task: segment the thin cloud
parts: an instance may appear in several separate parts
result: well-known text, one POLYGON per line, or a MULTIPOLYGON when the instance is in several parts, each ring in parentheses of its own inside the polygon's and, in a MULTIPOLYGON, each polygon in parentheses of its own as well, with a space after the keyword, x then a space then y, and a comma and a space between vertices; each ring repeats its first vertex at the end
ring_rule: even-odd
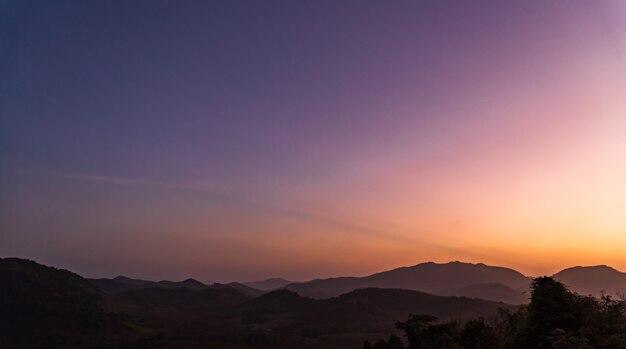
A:
POLYGON ((213 186, 211 187, 205 185, 174 182, 161 181, 149 179, 140 179, 126 178, 102 175, 94 174, 71 172, 61 172, 34 170, 31 169, 19 168, 19 173, 34 175, 44 175, 77 180, 130 186, 154 188, 174 189, 199 192, 219 194, 225 194, 230 192, 227 189, 213 186))
POLYGON ((389 239, 404 243, 425 246, 429 248, 446 251, 458 255, 473 256, 477 258, 492 258, 471 250, 463 249, 420 239, 414 235, 410 236, 403 234, 398 234, 340 219, 324 216, 311 212, 286 207, 249 198, 242 193, 223 187, 192 183, 169 182, 150 179, 140 179, 119 177, 97 174, 73 172, 61 172, 18 168, 19 173, 40 176, 51 176, 73 180, 115 185, 161 189, 170 189, 205 194, 215 199, 225 200, 236 205, 284 217, 341 230, 377 237, 389 239))

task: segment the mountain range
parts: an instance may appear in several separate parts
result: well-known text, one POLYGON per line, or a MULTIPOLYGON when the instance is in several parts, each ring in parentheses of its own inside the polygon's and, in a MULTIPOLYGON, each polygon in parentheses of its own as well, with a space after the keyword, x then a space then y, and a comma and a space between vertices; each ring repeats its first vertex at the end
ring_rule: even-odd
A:
MULTIPOLYGON (((442 264, 430 262, 377 273, 363 277, 343 277, 311 280, 312 281, 289 284, 283 287, 301 295, 314 298, 330 298, 354 290, 367 287, 409 289, 444 296, 458 296, 503 302, 509 304, 527 304, 531 278, 513 269, 486 265, 482 263, 475 264, 456 261, 442 264)), ((564 283, 573 291, 582 295, 622 297, 626 292, 626 274, 608 266, 581 266, 565 269, 553 275, 554 278, 564 283)))
POLYGON ((504 302, 512 304, 521 304, 526 302, 526 293, 531 279, 516 271, 509 268, 489 266, 481 263, 475 264, 456 262, 441 264, 429 262, 419 264, 409 267, 403 267, 362 277, 343 277, 324 279, 318 279, 307 282, 287 284, 285 288, 296 292, 301 295, 314 298, 325 298, 334 297, 353 290, 367 287, 409 289, 444 296, 464 296, 504 302))
POLYGON ((248 282, 243 282, 244 285, 260 290, 269 291, 281 288, 293 282, 282 278, 270 278, 270 279, 248 282))
MULTIPOLYGON (((188 279, 181 281, 146 281, 119 276, 112 279, 88 279, 91 283, 107 294, 117 294, 132 290, 152 287, 169 288, 185 288, 197 291, 226 285, 239 290, 251 296, 258 296, 266 292, 278 289, 286 289, 297 293, 302 296, 318 299, 332 298, 351 291, 364 288, 392 288, 412 290, 443 296, 454 296, 483 299, 510 304, 525 304, 528 300, 528 290, 531 279, 514 269, 480 264, 456 262, 438 263, 428 262, 381 272, 362 277, 341 277, 313 280, 305 282, 291 282, 282 278, 273 278, 259 281, 208 285, 194 279, 188 279)), ((573 291, 585 295, 600 296, 604 294, 615 297, 623 295, 626 291, 626 274, 608 266, 579 266, 565 269, 553 275, 554 278, 563 282, 573 291)))
POLYGON ((113 347, 136 348, 200 348, 204 347, 237 348, 351 348, 361 345, 363 339, 384 337, 395 330, 395 322, 412 314, 428 313, 444 319, 466 320, 474 317, 495 318, 499 309, 516 309, 512 305, 484 300, 449 296, 438 296, 412 290, 367 288, 353 291, 329 299, 312 299, 284 289, 253 294, 250 287, 236 283, 206 285, 194 280, 175 282, 157 282, 117 277, 108 281, 102 279, 90 280, 68 271, 42 265, 33 261, 15 258, 2 258, 0 262, 0 278, 3 282, 0 292, 0 343, 8 348, 94 348, 113 347))
MULTIPOLYGON (((456 262, 438 263, 428 262, 381 272, 362 277, 340 277, 314 280, 303 282, 291 282, 282 278, 273 278, 259 281, 208 285, 194 279, 188 279, 181 281, 146 281, 119 276, 112 279, 87 279, 94 285, 107 294, 117 294, 136 289, 153 288, 185 288, 196 291, 218 287, 228 286, 237 289, 250 296, 255 297, 272 290, 287 289, 305 297, 320 299, 332 298, 348 292, 364 288, 391 288, 413 290, 443 296, 454 296, 483 299, 510 304, 525 304, 528 300, 530 278, 513 269, 482 264, 456 262)), ((602 265, 598 266, 576 267, 565 269, 553 275, 554 278, 563 282, 573 291, 585 295, 600 296, 604 294, 615 297, 623 295, 626 290, 626 274, 610 267, 602 265)))
POLYGON ((124 276, 118 276, 112 279, 101 278, 99 279, 86 279, 105 293, 113 295, 122 293, 133 290, 152 288, 175 289, 183 288, 195 291, 199 291, 207 289, 228 287, 236 289, 250 296, 259 296, 264 292, 259 289, 255 288, 236 282, 225 284, 216 283, 209 285, 203 283, 197 280, 191 278, 181 281, 169 281, 165 280, 159 281, 152 281, 136 279, 132 279, 124 276))
MULTIPOLYGON (((348 277, 312 280, 308 282, 290 283, 280 278, 246 283, 208 284, 192 279, 180 281, 156 281, 138 280, 120 276, 110 279, 86 279, 72 272, 42 265, 33 261, 15 258, 1 258, 0 263, 0 338, 7 347, 16 348, 118 347, 135 348, 213 347, 228 348, 352 348, 360 346, 362 340, 380 338, 396 331, 394 324, 410 314, 430 314, 443 319, 463 320, 479 317, 494 319, 500 310, 513 310, 526 301, 526 293, 530 279, 513 269, 457 262, 441 264, 423 263, 361 277, 348 277)), ((554 275, 577 293, 594 295, 617 294, 626 288, 626 274, 606 266, 568 268, 554 275)))

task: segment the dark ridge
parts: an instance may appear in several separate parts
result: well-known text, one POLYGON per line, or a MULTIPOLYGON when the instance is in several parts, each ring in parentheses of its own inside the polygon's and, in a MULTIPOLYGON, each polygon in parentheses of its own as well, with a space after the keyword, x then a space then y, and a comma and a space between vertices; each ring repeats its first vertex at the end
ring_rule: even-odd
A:
POLYGON ((626 291, 626 274, 606 265, 599 265, 595 266, 578 266, 565 269, 553 275, 553 278, 566 284, 572 291, 585 295, 592 295, 598 297, 605 294, 615 297, 621 297, 626 291))
MULTIPOLYGON (((464 263, 457 261, 443 264, 439 264, 431 262, 423 263, 408 267, 403 267, 362 277, 344 277, 325 279, 317 279, 309 282, 288 284, 285 288, 295 291, 302 295, 317 298, 327 298, 349 292, 356 289, 372 287, 379 288, 393 288, 415 290, 440 295, 449 295, 460 289, 477 284, 503 284, 513 289, 522 291, 528 288, 529 278, 512 269, 500 267, 488 266, 482 263, 478 264, 464 263)), ((498 301, 506 301, 508 298, 496 299, 498 301)), ((489 296, 498 295, 494 293, 489 296)))
POLYGON ((165 288, 186 288, 197 291, 202 290, 208 286, 194 279, 190 278, 183 281, 169 281, 165 280, 161 281, 152 281, 136 279, 132 279, 124 276, 118 276, 112 279, 88 279, 90 282, 103 292, 113 295, 133 290, 158 287, 165 288))
POLYGON ((250 287, 260 290, 265 291, 271 291, 285 286, 293 282, 282 278, 269 278, 269 279, 257 281, 248 282, 244 282, 243 284, 250 287))
POLYGON ((197 292, 188 288, 183 287, 179 288, 149 287, 146 288, 130 290, 116 295, 116 299, 128 303, 144 306, 167 307, 172 307, 180 305, 197 292))
POLYGON ((0 347, 13 348, 22 348, 26 342, 30 348, 38 348, 89 347, 104 340, 106 329, 106 315, 103 308, 107 306, 107 301, 93 285, 78 275, 65 270, 44 266, 30 260, 14 258, 2 258, 0 262, 0 279, 2 283, 0 290, 0 347))

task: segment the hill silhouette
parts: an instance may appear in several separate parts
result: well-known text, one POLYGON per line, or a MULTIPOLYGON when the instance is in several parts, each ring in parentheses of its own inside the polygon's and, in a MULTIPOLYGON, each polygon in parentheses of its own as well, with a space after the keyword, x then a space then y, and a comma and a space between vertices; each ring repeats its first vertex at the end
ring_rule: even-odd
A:
POLYGON ((153 281, 134 279, 123 276, 118 276, 112 279, 103 278, 99 279, 87 279, 95 286, 102 291, 109 294, 115 294, 125 292, 131 290, 150 288, 158 287, 163 288, 187 288, 193 290, 200 290, 205 288, 208 286, 192 278, 181 281, 169 281, 165 280, 161 281, 153 281))
MULTIPOLYGON (((169 348, 192 347, 247 348, 358 348, 364 339, 376 340, 398 332, 395 323, 413 314, 425 314, 458 324, 474 319, 484 319, 486 325, 477 320, 472 325, 479 329, 491 325, 502 311, 514 322, 513 314, 524 317, 527 308, 479 298, 508 299, 508 304, 520 301, 515 285, 524 286, 528 279, 510 269, 455 262, 444 264, 426 263, 376 274, 363 278, 337 278, 290 285, 320 286, 306 291, 320 292, 327 291, 337 292, 357 284, 377 283, 388 287, 359 287, 337 296, 321 298, 311 298, 286 288, 265 292, 240 283, 206 285, 192 279, 177 282, 136 280, 123 277, 89 280, 71 272, 41 265, 32 261, 14 258, 0 259, 0 347, 17 348, 169 348), (407 287, 421 287, 447 294, 440 295, 414 290, 389 287, 398 284, 407 287), (509 283, 486 282, 494 279, 509 283), (471 297, 449 295, 456 293, 471 297)), ((593 290, 620 287, 623 273, 605 266, 570 268, 556 274, 571 281, 573 285, 570 289, 593 290)), ((619 303, 595 303, 584 297, 567 296, 575 300, 574 307, 599 304, 600 308, 590 308, 600 322, 605 314, 603 304, 612 306, 619 303)), ((541 299, 535 294, 535 305, 541 299)), ((566 333, 563 341, 569 340, 566 333)))
POLYGON ((186 288, 174 288, 152 287, 147 288, 130 290, 116 295, 114 298, 124 303, 147 307, 178 308, 191 308, 222 309, 236 305, 252 298, 251 296, 232 287, 223 285, 225 286, 210 287, 197 291, 186 288))
POLYGON ((244 282, 243 284, 250 287, 260 290, 267 291, 271 291, 276 289, 281 288, 291 283, 291 281, 281 278, 269 278, 269 279, 257 281, 248 282, 244 282))
POLYGON ((495 316, 494 309, 501 308, 515 308, 504 304, 480 299, 472 299, 465 297, 438 296, 418 291, 399 289, 365 288, 367 289, 360 289, 344 294, 336 299, 349 303, 358 303, 379 309, 381 313, 387 314, 392 318, 396 319, 404 314, 417 314, 426 313, 434 315, 442 319, 456 319, 461 320, 479 317, 485 317, 487 318, 495 316))
MULTIPOLYGON (((378 273, 363 277, 344 277, 325 279, 319 279, 307 282, 289 284, 284 288, 297 292, 302 295, 317 298, 326 298, 336 296, 356 289, 369 287, 406 289, 420 291, 440 295, 453 295, 466 296, 463 292, 467 287, 478 284, 502 284, 521 295, 528 287, 530 279, 515 270, 507 268, 490 266, 481 263, 477 264, 454 262, 440 264, 429 262, 378 273)), ((499 301, 509 300, 513 297, 509 294, 504 294, 500 297, 499 293, 487 289, 486 294, 489 299, 499 301)), ((482 298, 477 289, 469 289, 467 296, 471 297, 482 298)))
POLYGON ((0 287, 0 347, 11 348, 23 348, 27 342, 28 347, 41 348, 88 347, 96 343, 106 342, 105 337, 106 324, 104 308, 108 306, 108 300, 90 283, 78 275, 69 271, 41 265, 33 261, 14 258, 2 258, 0 262, 0 279, 2 283, 0 287))
POLYGON ((232 283, 222 284, 216 283, 211 286, 210 288, 214 288, 225 287, 232 288, 236 290, 249 297, 257 297, 265 293, 265 291, 260 290, 238 282, 230 282, 232 283))
POLYGON ((481 284, 473 284, 453 291, 451 295, 495 301, 500 301, 509 304, 517 305, 527 303, 529 298, 528 292, 517 290, 515 290, 508 286, 500 283, 483 283, 481 284))
POLYGON ((598 266, 579 266, 565 269, 553 275, 553 278, 562 282, 568 286, 571 290, 584 295, 592 295, 598 297, 604 294, 612 296, 622 296, 626 291, 626 274, 606 265, 600 265, 598 266))
POLYGON ((118 300, 127 303, 144 306, 169 307, 179 306, 185 302, 197 292, 187 288, 175 288, 153 287, 149 287, 147 288, 135 289, 126 291, 118 294, 114 297, 118 300))
POLYGON ((396 324, 397 328, 403 330, 406 342, 399 337, 392 334, 385 340, 379 340, 373 344, 369 340, 364 341, 362 349, 441 349, 445 348, 470 349, 619 349, 626 348, 626 302, 608 297, 597 298, 589 296, 582 296, 569 290, 563 283, 546 276, 532 279, 529 303, 512 312, 503 310, 496 321, 487 321, 483 318, 476 318, 465 322, 441 320, 430 314, 410 315, 406 321, 400 321, 396 324))
MULTIPOLYGON (((103 292, 88 280, 68 271, 47 267, 31 261, 12 258, 0 260, 0 273, 4 285, 0 290, 0 339, 12 348, 93 348, 116 347, 145 348, 211 347, 230 348, 351 348, 360 343, 365 333, 367 338, 380 336, 394 330, 395 321, 405 317, 412 312, 431 312, 443 318, 465 319, 474 316, 494 317, 500 307, 511 308, 505 304, 476 299, 437 296, 415 291, 395 289, 362 289, 329 299, 314 299, 301 296, 294 292, 283 289, 264 294, 260 291, 238 283, 206 285, 198 290, 194 289, 196 282, 154 282, 117 277, 114 283, 104 282, 106 286, 121 284, 132 289, 112 294, 103 292), (172 287, 181 283, 192 287, 172 287)), ((102 278, 94 282, 102 286, 102 278)))
POLYGON ((515 309, 515 307, 496 302, 458 297, 437 296, 417 291, 408 290, 367 288, 356 290, 340 296, 326 299, 314 299, 301 296, 294 292, 284 289, 274 291, 241 304, 244 323, 255 324, 263 327, 276 326, 294 331, 303 331, 311 335, 338 332, 346 332, 350 333, 392 331, 397 320, 413 313, 432 313, 443 319, 455 319, 464 320, 476 317, 494 318, 500 308, 515 309))

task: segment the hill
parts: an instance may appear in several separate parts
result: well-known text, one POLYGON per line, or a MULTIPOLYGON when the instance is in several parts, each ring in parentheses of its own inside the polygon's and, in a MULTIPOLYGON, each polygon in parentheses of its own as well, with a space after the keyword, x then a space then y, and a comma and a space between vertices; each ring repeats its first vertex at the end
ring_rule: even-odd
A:
POLYGON ((172 289, 179 288, 185 288, 197 291, 207 287, 208 286, 196 280, 191 278, 181 281, 153 281, 134 279, 123 276, 118 276, 112 279, 103 278, 99 279, 86 279, 100 290, 108 294, 116 294, 132 290, 158 287, 161 288, 168 288, 172 289))
POLYGON ((170 308, 205 309, 224 309, 241 303, 254 297, 241 291, 229 286, 221 285, 220 286, 210 287, 197 291, 186 288, 173 288, 153 287, 130 290, 116 295, 114 298, 124 303, 147 307, 170 308))
POLYGON ((210 288, 214 288, 225 287, 232 288, 251 298, 260 296, 261 295, 265 293, 265 291, 260 290, 241 283, 235 282, 230 282, 232 283, 222 284, 216 283, 211 286, 210 288))
POLYGON ((529 293, 521 290, 515 290, 508 286, 500 283, 484 283, 482 284, 473 284, 453 291, 451 295, 472 298, 503 302, 508 304, 517 305, 528 303, 529 298, 529 293))
POLYGON ((264 294, 259 291, 238 283, 206 285, 200 290, 184 287, 172 287, 173 283, 165 282, 157 283, 148 281, 116 278, 118 283, 139 287, 158 284, 163 286, 137 288, 110 295, 101 291, 87 280, 71 272, 44 266, 31 261, 16 259, 1 259, 0 264, 0 277, 3 281, 0 296, 0 341, 11 348, 90 348, 113 347, 146 348, 212 347, 227 348, 349 348, 361 346, 363 338, 378 338, 395 330, 394 323, 412 313, 431 313, 443 319, 467 319, 473 316, 493 317, 499 307, 511 308, 501 303, 458 297, 442 297, 416 291, 395 289, 359 289, 340 296, 327 299, 314 299, 301 296, 294 292, 283 289, 264 294))
POLYGON ((326 299, 313 299, 300 296, 294 292, 283 289, 272 292, 242 304, 241 309, 244 323, 258 326, 267 330, 301 331, 309 336, 321 336, 330 334, 345 335, 352 333, 387 333, 396 331, 395 324, 398 319, 404 319, 410 314, 431 314, 443 319, 467 320, 476 317, 494 319, 499 308, 516 309, 514 307, 499 303, 462 297, 451 297, 437 296, 417 291, 397 289, 386 289, 368 288, 353 291, 337 297, 326 299))
POLYGON ((308 333, 357 332, 377 332, 394 331, 395 320, 405 318, 410 314, 432 314, 442 319, 455 319, 464 320, 479 316, 490 318, 495 317, 498 308, 515 308, 505 304, 461 297, 451 297, 437 296, 411 290, 366 288, 353 291, 340 296, 327 299, 313 299, 301 296, 294 292, 283 289, 272 292, 242 304, 241 309, 245 323, 258 325, 269 328, 277 327, 299 329, 308 333))
MULTIPOLYGON (((290 284, 284 287, 302 295, 317 298, 326 298, 335 296, 361 288, 373 287, 378 288, 393 288, 413 290, 440 295, 464 295, 463 290, 470 286, 478 284, 501 284, 521 293, 528 288, 529 279, 522 274, 512 269, 500 267, 488 266, 482 263, 476 264, 453 262, 442 264, 429 262, 378 273, 364 277, 344 277, 325 279, 319 279, 307 282, 290 284)), ((508 300, 509 295, 504 296, 500 299, 497 292, 486 290, 486 297, 493 300, 502 301, 508 300)), ((470 289, 468 296, 480 298, 481 294, 477 294, 480 289, 470 289)))
POLYGON ((293 282, 282 278, 281 278, 272 278, 264 280, 248 282, 244 282, 243 284, 250 287, 260 290, 266 291, 270 291, 281 288, 293 282))
POLYGON ((107 320, 104 308, 108 306, 108 300, 90 283, 78 275, 68 271, 40 265, 34 261, 14 258, 2 258, 0 262, 0 279, 2 283, 0 290, 0 346, 8 348, 20 348, 24 347, 45 348, 88 347, 107 342, 106 334, 107 320))
POLYGON ((584 295, 593 295, 597 297, 603 294, 609 295, 614 297, 623 295, 626 291, 626 274, 606 265, 601 265, 597 266, 579 266, 565 269, 553 275, 553 278, 562 282, 568 286, 571 290, 584 295))

